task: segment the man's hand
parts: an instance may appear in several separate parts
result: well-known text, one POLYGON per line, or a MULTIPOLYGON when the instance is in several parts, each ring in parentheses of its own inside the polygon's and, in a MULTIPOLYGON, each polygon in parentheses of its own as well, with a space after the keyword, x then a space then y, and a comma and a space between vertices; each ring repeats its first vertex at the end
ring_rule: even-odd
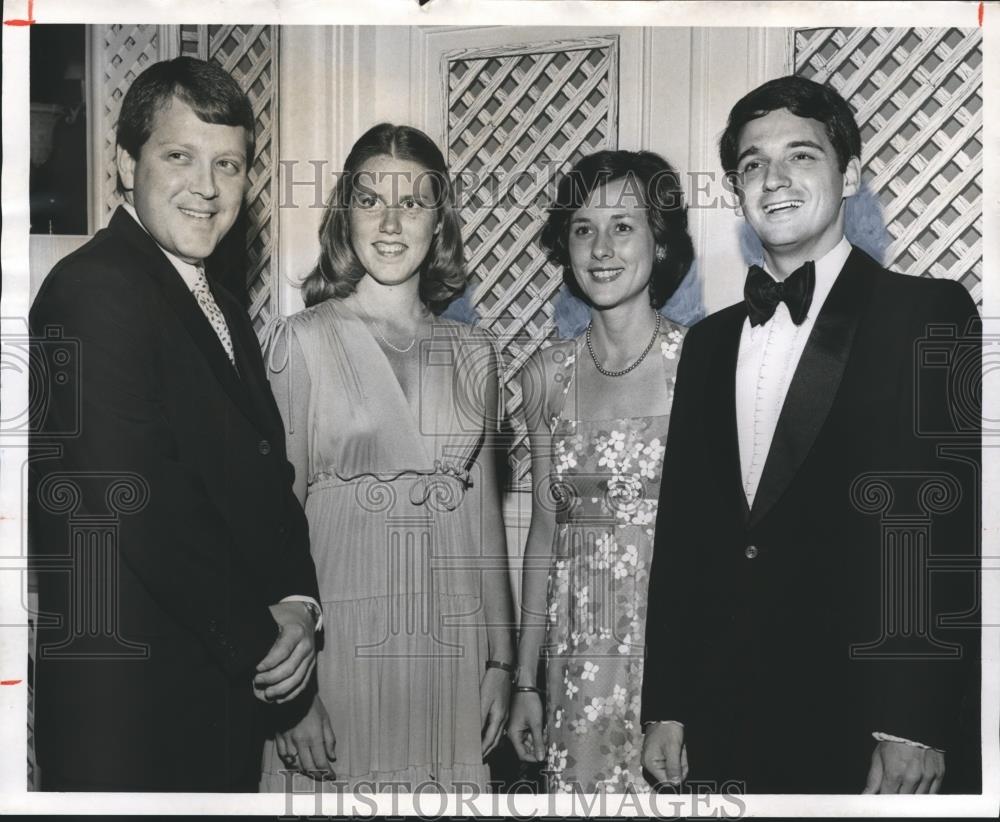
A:
POLYGON ((289 769, 293 769, 310 776, 316 776, 325 779, 335 778, 331 764, 336 759, 335 752, 336 741, 333 729, 324 705, 317 694, 306 714, 293 728, 277 733, 275 738, 278 755, 289 769))
POLYGON ((945 773, 945 757, 942 752, 898 742, 880 741, 874 750, 866 784, 862 794, 917 794, 938 793, 945 773))
POLYGON ((279 626, 279 635, 266 656, 257 666, 257 674, 254 678, 254 693, 261 701, 283 703, 296 697, 304 688, 315 664, 315 623, 309 610, 302 602, 290 601, 269 606, 273 617, 279 626))
POLYGON ((678 722, 662 722, 648 725, 645 732, 642 754, 642 764, 654 777, 657 783, 666 783, 678 786, 688 775, 688 764, 686 746, 684 742, 684 726, 678 722))
POLYGON ((514 695, 507 734, 519 758, 526 762, 545 762, 545 747, 543 733, 543 708, 540 694, 536 692, 516 692, 514 695))

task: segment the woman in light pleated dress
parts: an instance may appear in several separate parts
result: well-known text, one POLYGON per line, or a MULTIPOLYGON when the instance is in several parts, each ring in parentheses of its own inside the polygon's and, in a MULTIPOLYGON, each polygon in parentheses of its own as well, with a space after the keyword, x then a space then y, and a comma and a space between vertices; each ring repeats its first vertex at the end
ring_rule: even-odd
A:
POLYGON ((381 124, 364 133, 352 149, 321 223, 321 259, 304 282, 305 310, 269 327, 265 347, 272 387, 284 417, 296 491, 306 510, 324 612, 315 690, 265 748, 262 790, 314 790, 307 774, 335 781, 347 789, 413 791, 432 781, 451 791, 490 781, 484 758, 497 743, 506 719, 514 659, 506 550, 494 450, 499 417, 498 356, 484 332, 436 315, 466 287, 462 242, 443 156, 428 137, 414 128, 381 124))

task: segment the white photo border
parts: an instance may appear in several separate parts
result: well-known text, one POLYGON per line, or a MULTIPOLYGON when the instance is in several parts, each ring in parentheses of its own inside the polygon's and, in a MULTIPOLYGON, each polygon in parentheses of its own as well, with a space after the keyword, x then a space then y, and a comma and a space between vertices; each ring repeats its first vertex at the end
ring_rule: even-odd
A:
MULTIPOLYGON (((234 21, 289 25, 390 25, 399 26, 518 25, 529 15, 534 26, 565 26, 681 26, 714 27, 733 21, 756 27, 848 26, 975 27, 983 14, 983 78, 1000 78, 1000 3, 964 2, 729 2, 665 2, 510 0, 433 0, 421 7, 416 0, 366 0, 365 5, 341 0, 179 0, 152 0, 34 0, 31 11, 36 23, 226 23, 234 21)), ((0 808, 5 813, 171 813, 302 815, 344 813, 370 817, 378 813, 496 815, 580 815, 588 809, 570 796, 519 796, 497 802, 487 795, 474 802, 429 794, 427 806, 409 799, 345 797, 339 809, 328 796, 319 809, 311 796, 298 796, 290 808, 281 795, 67 794, 38 793, 25 791, 27 638, 23 615, 25 504, 21 494, 27 438, 0 432, 0 571, 0 627, 0 681, 16 684, 0 686, 0 708, 6 744, 0 747, 0 808)), ((997 816, 1000 811, 1000 673, 1000 504, 1000 454, 987 440, 983 455, 984 479, 983 670, 983 795, 979 797, 921 796, 840 796, 836 797, 748 796, 739 810, 747 815, 813 816, 997 816)), ((29 302, 28 233, 28 118, 28 25, 3 25, 3 49, 2 302, 3 336, 25 334, 29 302)), ((997 82, 984 80, 984 213, 983 316, 986 339, 1000 340, 1000 128, 997 82)), ((615 800, 612 796, 589 812, 624 816, 710 814, 735 816, 735 807, 717 797, 711 803, 675 805, 676 798, 615 800)), ((27 371, 5 370, 2 375, 2 408, 27 407, 27 371)), ((1000 380, 988 371, 984 376, 984 420, 996 418, 1000 409, 1000 380)), ((14 0, 3 5, 5 20, 27 19, 29 0, 14 0)), ((786 729, 792 745, 796 729, 786 729)))

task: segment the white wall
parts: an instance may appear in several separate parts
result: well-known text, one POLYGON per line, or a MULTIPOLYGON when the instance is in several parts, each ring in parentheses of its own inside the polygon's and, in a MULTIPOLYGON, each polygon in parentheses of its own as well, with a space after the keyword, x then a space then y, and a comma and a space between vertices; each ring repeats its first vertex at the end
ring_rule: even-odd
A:
MULTIPOLYGON (((763 82, 790 72, 791 58, 785 29, 757 29, 702 28, 691 30, 691 84, 688 171, 714 175, 714 180, 704 193, 688 192, 690 226, 702 280, 706 309, 711 312, 741 300, 746 267, 739 249, 738 237, 742 220, 732 208, 709 205, 724 200, 732 201, 734 196, 723 188, 717 146, 731 107, 743 95, 763 82)), ((698 185, 708 185, 709 176, 699 177, 698 185)))

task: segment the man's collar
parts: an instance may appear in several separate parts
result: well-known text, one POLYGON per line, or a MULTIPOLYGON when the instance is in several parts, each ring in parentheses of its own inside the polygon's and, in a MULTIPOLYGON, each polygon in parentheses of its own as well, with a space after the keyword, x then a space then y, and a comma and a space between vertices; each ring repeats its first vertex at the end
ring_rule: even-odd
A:
POLYGON ((815 262, 817 281, 828 281, 831 285, 844 266, 852 250, 852 246, 843 235, 840 242, 832 249, 815 262))
MULTIPOLYGON (((189 290, 193 291, 198 273, 198 267, 179 258, 165 249, 157 243, 157 246, 167 258, 184 281, 189 290)), ((149 236, 156 243, 155 239, 148 231, 137 214, 133 205, 127 202, 122 202, 122 207, 149 236)))
MULTIPOLYGON (((822 281, 827 281, 831 284, 842 269, 853 248, 845 236, 842 236, 839 242, 825 254, 814 262, 817 284, 822 281)), ((763 269, 774 279, 778 280, 769 269, 765 259, 762 264, 763 269)))

